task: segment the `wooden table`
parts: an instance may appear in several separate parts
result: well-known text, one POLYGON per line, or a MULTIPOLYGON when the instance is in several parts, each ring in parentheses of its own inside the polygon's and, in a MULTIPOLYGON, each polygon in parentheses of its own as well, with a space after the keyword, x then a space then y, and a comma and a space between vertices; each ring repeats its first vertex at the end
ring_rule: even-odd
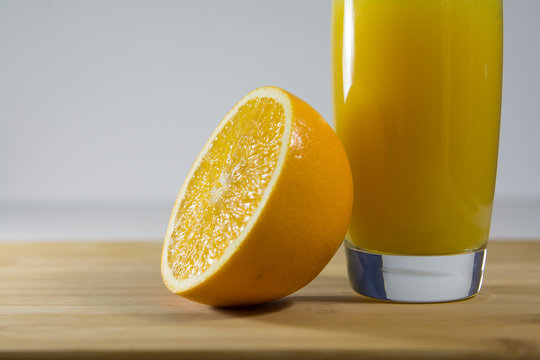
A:
POLYGON ((214 308, 191 302, 168 292, 162 284, 159 271, 160 243, 125 243, 76 243, 0 244, 0 359, 55 358, 98 358, 147 359, 198 358, 230 359, 247 358, 359 359, 428 358, 449 359, 458 358, 483 359, 540 358, 540 242, 494 242, 490 243, 485 284, 481 293, 471 300, 441 304, 398 304, 379 302, 352 293, 347 281, 343 253, 339 253, 317 279, 300 291, 282 300, 255 307, 231 309, 214 308))

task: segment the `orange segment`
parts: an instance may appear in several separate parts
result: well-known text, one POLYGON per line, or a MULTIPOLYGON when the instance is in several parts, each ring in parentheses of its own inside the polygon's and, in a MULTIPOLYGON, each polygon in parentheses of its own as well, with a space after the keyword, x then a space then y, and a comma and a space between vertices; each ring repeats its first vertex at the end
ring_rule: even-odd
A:
POLYGON ((347 228, 352 206, 352 177, 345 152, 335 133, 315 110, 294 95, 276 87, 264 87, 255 90, 242 99, 222 120, 199 155, 185 180, 172 212, 163 247, 162 258, 162 278, 170 291, 195 301, 216 306, 248 305, 273 300, 292 293, 308 283, 324 268, 341 243, 347 228))
POLYGON ((193 174, 182 201, 175 222, 175 229, 171 236, 168 252, 168 262, 176 278, 185 279, 202 273, 221 256, 228 245, 238 237, 255 211, 270 180, 278 159, 285 122, 283 106, 271 98, 254 98, 243 104, 211 142, 203 160, 193 174))

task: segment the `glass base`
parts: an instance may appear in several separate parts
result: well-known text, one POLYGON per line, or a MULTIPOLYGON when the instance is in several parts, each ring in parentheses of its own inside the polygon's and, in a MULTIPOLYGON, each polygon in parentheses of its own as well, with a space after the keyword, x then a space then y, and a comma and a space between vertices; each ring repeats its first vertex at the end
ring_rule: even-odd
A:
POLYGON ((373 298, 401 302, 425 303, 453 301, 467 298, 479 293, 482 283, 487 250, 452 255, 428 256, 389 255, 369 252, 354 247, 346 240, 345 245, 349 277, 353 289, 360 294, 373 298))

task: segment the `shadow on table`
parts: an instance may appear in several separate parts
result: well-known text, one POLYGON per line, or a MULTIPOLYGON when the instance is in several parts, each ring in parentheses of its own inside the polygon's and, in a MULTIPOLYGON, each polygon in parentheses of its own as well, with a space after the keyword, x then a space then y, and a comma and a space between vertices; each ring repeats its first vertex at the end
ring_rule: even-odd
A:
POLYGON ((294 295, 267 303, 249 306, 231 307, 214 307, 213 309, 219 313, 238 317, 257 316, 282 311, 292 306, 309 304, 317 306, 330 306, 334 304, 370 303, 375 303, 380 301, 375 300, 352 295, 317 295, 313 296, 305 295, 294 295))
POLYGON ((255 316, 272 313, 285 310, 294 304, 286 298, 281 299, 261 304, 246 306, 224 307, 213 307, 213 310, 221 314, 239 317, 255 316))
MULTIPOLYGON (((221 314, 240 317, 255 316, 280 312, 286 310, 291 307, 295 307, 295 313, 302 309, 309 311, 315 307, 321 312, 325 312, 324 308, 329 309, 334 305, 370 303, 385 303, 382 301, 361 296, 353 292, 349 285, 346 277, 326 274, 321 274, 307 286, 299 291, 281 299, 267 303, 257 305, 238 307, 213 307, 215 311, 221 314)), ((330 309, 325 311, 330 312, 330 309)))
POLYGON ((286 298, 290 301, 294 303, 312 303, 335 304, 365 303, 382 303, 382 301, 375 299, 366 298, 359 295, 311 295, 313 296, 305 295, 293 295, 286 298))
POLYGON ((324 309, 330 309, 333 305, 348 304, 375 303, 385 303, 383 301, 372 299, 355 294, 352 290, 349 290, 348 283, 344 289, 341 277, 328 276, 322 275, 312 282, 308 287, 298 292, 281 299, 266 303, 257 305, 236 307, 214 307, 213 309, 218 313, 231 316, 240 317, 256 316, 284 311, 291 307, 295 307, 297 311, 302 308, 307 310, 316 307, 321 312, 332 312, 324 309))

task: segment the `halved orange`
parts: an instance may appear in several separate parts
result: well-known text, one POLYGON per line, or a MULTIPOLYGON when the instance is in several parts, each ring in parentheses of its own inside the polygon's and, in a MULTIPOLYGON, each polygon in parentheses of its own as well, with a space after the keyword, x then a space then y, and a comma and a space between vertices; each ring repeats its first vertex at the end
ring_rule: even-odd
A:
POLYGON ((251 92, 236 104, 220 123, 196 159, 181 189, 172 211, 163 246, 161 271, 164 282, 170 291, 195 301, 216 306, 248 305, 269 301, 288 295, 306 285, 323 269, 340 245, 346 233, 352 206, 352 176, 345 152, 333 130, 315 110, 294 95, 275 87, 262 87, 251 92))

